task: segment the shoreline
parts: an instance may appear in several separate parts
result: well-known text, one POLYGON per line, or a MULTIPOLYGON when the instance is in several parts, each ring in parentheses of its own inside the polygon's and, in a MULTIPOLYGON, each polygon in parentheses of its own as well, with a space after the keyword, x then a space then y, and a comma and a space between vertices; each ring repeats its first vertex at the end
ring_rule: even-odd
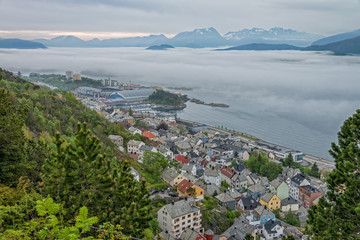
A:
MULTIPOLYGON (((320 171, 325 170, 329 171, 335 168, 335 162, 327 159, 325 159, 309 154, 303 152, 303 163, 305 162, 313 164, 316 162, 320 170, 320 171)), ((177 121, 182 122, 186 122, 191 124, 195 124, 204 125, 208 126, 210 129, 230 134, 232 134, 235 132, 224 129, 219 128, 206 124, 185 119, 179 118, 178 117, 177 121)), ((240 137, 241 141, 248 143, 259 141, 263 141, 263 140, 259 138, 246 133, 243 133, 235 131, 237 133, 242 134, 237 136, 240 137), (255 139, 257 140, 252 140, 255 139)), ((279 146, 281 146, 277 144, 273 145, 279 146)))

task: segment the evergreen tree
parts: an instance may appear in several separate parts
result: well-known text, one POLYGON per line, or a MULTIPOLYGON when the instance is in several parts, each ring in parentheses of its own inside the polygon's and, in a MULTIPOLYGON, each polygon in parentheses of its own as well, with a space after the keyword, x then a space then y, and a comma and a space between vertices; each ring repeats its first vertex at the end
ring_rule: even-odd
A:
POLYGON ((360 170, 359 166, 360 150, 360 109, 356 113, 345 121, 338 135, 338 145, 332 142, 330 153, 335 160, 336 168, 330 174, 327 180, 329 192, 327 194, 328 200, 322 197, 317 206, 313 206, 309 211, 307 233, 311 235, 313 239, 359 239, 360 225, 360 170))
POLYGON ((13 95, 8 91, 4 89, 0 89, 0 182, 4 184, 16 184, 19 178, 26 175, 26 164, 25 160, 26 156, 23 150, 25 142, 24 133, 22 129, 24 125, 27 110, 19 105, 13 95))
POLYGON ((312 165, 311 170, 311 171, 315 172, 319 172, 319 169, 317 163, 316 162, 312 165))
POLYGON ((91 213, 99 217, 100 223, 106 222, 110 222, 114 224, 121 224, 127 234, 141 237, 145 229, 149 228, 152 217, 149 197, 149 193, 145 186, 144 182, 139 183, 135 181, 130 171, 129 165, 126 161, 120 162, 107 156, 97 137, 91 136, 91 132, 87 128, 86 122, 82 126, 79 122, 74 142, 70 143, 63 140, 58 133, 55 140, 57 148, 50 159, 46 160, 43 167, 44 171, 42 178, 44 182, 42 191, 45 195, 48 194, 59 202, 63 203, 67 213, 65 217, 69 220, 73 219, 78 210, 85 205, 91 213))

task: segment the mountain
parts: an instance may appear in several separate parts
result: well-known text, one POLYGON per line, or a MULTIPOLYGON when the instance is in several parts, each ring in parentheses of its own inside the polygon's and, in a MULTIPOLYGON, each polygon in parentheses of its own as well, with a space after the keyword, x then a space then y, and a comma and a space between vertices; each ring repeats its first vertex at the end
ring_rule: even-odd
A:
POLYGON ((49 47, 83 47, 85 42, 85 41, 81 39, 74 36, 59 36, 49 40, 47 39, 35 39, 34 41, 41 43, 49 47))
POLYGON ((338 34, 324 38, 318 40, 312 43, 311 45, 323 45, 336 42, 353 38, 360 36, 360 29, 359 29, 357 30, 356 30, 349 32, 338 34))
POLYGON ((0 39, 0 48, 5 48, 24 49, 32 49, 47 48, 43 44, 36 42, 24 40, 18 39, 0 39))
POLYGON ((303 50, 310 51, 331 51, 335 53, 336 54, 360 54, 360 36, 358 36, 358 37, 350 39, 340 41, 331 43, 324 45, 313 45, 306 48, 303 50))
POLYGON ((154 45, 147 48, 145 49, 148 50, 166 50, 170 48, 174 48, 173 46, 166 44, 163 44, 159 45, 154 45))
POLYGON ((135 37, 125 38, 107 39, 100 41, 100 47, 146 47, 165 43, 168 39, 167 37, 162 34, 158 35, 151 35, 143 37, 135 37))
POLYGON ((47 39, 37 39, 33 41, 39 42, 47 46, 52 47, 147 47, 156 44, 160 44, 168 40, 165 35, 160 35, 152 35, 144 37, 119 38, 100 40, 96 38, 86 41, 76 37, 72 36, 60 36, 49 40, 47 39))
POLYGON ((241 45, 255 43, 280 44, 289 44, 301 47, 309 45, 316 40, 323 37, 320 35, 302 32, 299 32, 295 30, 276 27, 271 29, 267 30, 260 28, 245 29, 235 32, 229 32, 224 35, 224 38, 228 41, 229 45, 241 45))
POLYGON ((196 29, 192 31, 181 32, 169 40, 167 43, 173 45, 171 46, 180 47, 200 48, 205 47, 214 47, 223 46, 228 44, 226 40, 221 36, 215 28, 211 27, 210 28, 200 29, 196 29))
POLYGON ((303 48, 290 45, 286 44, 266 44, 258 43, 254 43, 252 44, 242 45, 240 46, 227 48, 225 49, 216 49, 216 51, 221 51, 240 50, 253 50, 257 51, 274 50, 302 50, 303 48))

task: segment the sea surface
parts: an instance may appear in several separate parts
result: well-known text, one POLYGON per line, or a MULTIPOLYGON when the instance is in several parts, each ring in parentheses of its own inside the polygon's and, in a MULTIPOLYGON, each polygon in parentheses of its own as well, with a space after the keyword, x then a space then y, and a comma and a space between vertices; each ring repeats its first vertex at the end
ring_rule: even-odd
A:
POLYGON ((309 154, 331 159, 328 153, 331 142, 336 141, 338 132, 344 120, 353 114, 360 106, 360 56, 334 56, 328 53, 288 51, 226 51, 218 52, 211 49, 195 49, 179 48, 163 51, 153 51, 140 48, 50 48, 38 50, 0 50, 0 67, 16 72, 20 71, 25 74, 32 72, 49 73, 64 73, 68 69, 83 75, 99 79, 109 77, 123 82, 140 83, 148 86, 179 87, 191 88, 192 90, 181 92, 206 102, 227 103, 230 108, 218 108, 188 103, 187 108, 178 112, 178 117, 236 130, 250 134, 267 141, 299 150, 309 154))

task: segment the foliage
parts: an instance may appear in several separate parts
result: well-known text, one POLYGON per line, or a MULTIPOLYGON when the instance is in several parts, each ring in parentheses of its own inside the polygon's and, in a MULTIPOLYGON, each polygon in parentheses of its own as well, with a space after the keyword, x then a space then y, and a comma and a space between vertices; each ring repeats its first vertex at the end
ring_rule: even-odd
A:
POLYGON ((241 214, 241 212, 237 211, 234 212, 229 210, 225 212, 220 212, 212 210, 205 210, 203 214, 202 221, 203 227, 206 229, 212 229, 215 233, 216 234, 220 234, 227 230, 228 228, 234 224, 235 218, 239 217, 241 214))
POLYGON ((10 228, 0 233, 0 237, 7 239, 64 239, 68 240, 83 239, 93 239, 98 237, 102 240, 104 236, 114 235, 115 231, 117 235, 121 235, 121 237, 111 238, 105 238, 108 239, 128 239, 122 236, 122 233, 111 227, 111 234, 104 234, 105 230, 103 228, 101 231, 90 233, 91 228, 90 227, 98 222, 98 217, 88 217, 88 209, 85 207, 80 208, 78 215, 76 217, 74 226, 66 222, 62 221, 62 214, 64 210, 60 204, 54 203, 53 198, 48 198, 36 201, 36 205, 35 207, 37 215, 32 218, 28 223, 21 226, 23 228, 10 228))
POLYGON ((149 194, 144 182, 139 183, 134 180, 132 175, 129 171, 128 163, 124 161, 120 163, 105 154, 103 146, 99 144, 99 139, 91 134, 86 124, 78 124, 75 140, 71 143, 61 138, 59 134, 56 135, 56 149, 51 158, 45 161, 42 177, 44 184, 41 191, 45 194, 48 194, 63 204, 66 210, 65 219, 73 219, 76 213, 85 202, 91 212, 99 218, 100 224, 109 221, 115 224, 120 223, 124 228, 125 233, 137 236, 142 236, 144 229, 149 228, 149 222, 152 218, 150 205, 149 194))
POLYGON ((205 194, 204 199, 202 202, 206 210, 208 210, 217 209, 218 207, 218 201, 214 198, 207 195, 206 196, 205 194))
POLYGON ((182 104, 188 100, 187 96, 185 95, 180 95, 172 93, 162 90, 158 90, 149 96, 149 102, 156 104, 166 105, 173 106, 178 106, 182 104))
POLYGON ((186 191, 186 194, 190 197, 194 197, 196 195, 196 191, 195 188, 190 187, 190 189, 189 187, 186 191))
POLYGON ((254 240, 254 237, 249 233, 248 232, 245 236, 244 240, 254 240))
POLYGON ((289 224, 294 226, 298 226, 298 227, 300 226, 300 222, 297 216, 298 215, 296 215, 290 211, 286 214, 285 213, 284 221, 289 224))
POLYGON ((323 197, 320 200, 318 205, 312 206, 308 213, 308 219, 307 234, 311 235, 313 239, 359 239, 360 225, 360 171, 359 167, 360 149, 359 145, 360 133, 360 110, 357 110, 355 114, 347 119, 344 123, 338 135, 338 145, 332 142, 330 153, 335 160, 336 167, 329 175, 327 180, 329 190, 327 194, 328 200, 323 197))
POLYGON ((145 170, 147 174, 151 175, 151 179, 152 179, 151 183, 161 182, 160 175, 161 177, 161 171, 169 165, 168 161, 163 155, 159 153, 149 152, 145 152, 143 156, 143 160, 144 170, 145 170))
POLYGON ((246 167, 250 169, 253 172, 255 172, 263 176, 266 176, 270 182, 271 181, 274 180, 282 171, 282 166, 270 161, 269 160, 266 156, 265 154, 259 153, 257 157, 251 156, 250 156, 249 160, 245 161, 245 163, 246 167))
POLYGON ((281 219, 280 213, 280 209, 277 209, 272 211, 275 215, 275 216, 277 219, 281 219))
POLYGON ((64 91, 68 91, 76 89, 76 88, 85 86, 88 87, 92 87, 97 88, 102 87, 102 85, 101 81, 85 77, 83 77, 83 75, 81 80, 72 81, 68 81, 65 76, 66 75, 56 74, 46 74, 30 73, 29 76, 29 80, 32 81, 38 81, 46 83, 58 88, 64 91))
POLYGON ((291 235, 287 236, 285 236, 281 239, 284 240, 295 240, 295 237, 291 235))

